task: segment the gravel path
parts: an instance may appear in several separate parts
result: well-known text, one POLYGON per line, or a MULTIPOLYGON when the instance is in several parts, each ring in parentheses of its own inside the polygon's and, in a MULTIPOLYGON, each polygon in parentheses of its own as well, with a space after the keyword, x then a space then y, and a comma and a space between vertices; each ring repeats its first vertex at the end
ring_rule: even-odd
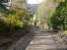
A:
POLYGON ((20 38, 16 41, 12 41, 14 42, 12 44, 7 47, 9 48, 0 49, 3 50, 67 50, 67 45, 63 45, 62 43, 58 42, 59 41, 55 39, 58 39, 54 37, 56 37, 56 34, 51 32, 41 31, 36 29, 32 29, 34 30, 31 30, 31 32, 26 34, 26 35, 20 38))
POLYGON ((53 39, 55 38, 53 37, 57 35, 50 32, 41 31, 34 29, 32 30, 34 31, 32 31, 24 36, 25 37, 21 37, 18 41, 14 42, 11 46, 9 46, 7 50, 67 50, 67 46, 63 46, 63 44, 57 45, 60 43, 55 41, 57 40, 53 39), (36 31, 35 32, 35 30, 36 30, 36 31))

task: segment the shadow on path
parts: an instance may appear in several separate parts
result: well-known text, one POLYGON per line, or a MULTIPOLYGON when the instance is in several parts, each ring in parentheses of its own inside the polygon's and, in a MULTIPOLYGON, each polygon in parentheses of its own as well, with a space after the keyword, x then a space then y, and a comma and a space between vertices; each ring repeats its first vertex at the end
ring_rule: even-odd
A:
POLYGON ((7 37, 3 36, 0 36, 0 41, 1 45, 0 46, 0 50, 25 50, 27 46, 28 46, 30 42, 33 38, 34 34, 34 32, 30 31, 34 29, 32 28, 28 28, 28 31, 24 31, 24 29, 22 32, 22 30, 18 32, 14 33, 12 34, 14 35, 5 36, 7 37), (3 41, 3 39, 4 39, 4 40, 3 41), (4 43, 1 43, 2 42, 4 43))
POLYGON ((25 50, 27 46, 28 46, 30 42, 33 38, 34 35, 31 35, 35 33, 28 33, 23 37, 22 37, 17 41, 15 41, 10 47, 9 46, 7 50, 25 50))

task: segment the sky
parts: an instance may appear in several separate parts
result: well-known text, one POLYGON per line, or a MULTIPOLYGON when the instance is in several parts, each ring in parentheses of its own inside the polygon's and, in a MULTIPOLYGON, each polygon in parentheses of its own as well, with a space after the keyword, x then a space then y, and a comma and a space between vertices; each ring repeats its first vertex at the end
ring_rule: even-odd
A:
POLYGON ((44 0, 28 0, 27 3, 32 4, 39 4, 44 0))

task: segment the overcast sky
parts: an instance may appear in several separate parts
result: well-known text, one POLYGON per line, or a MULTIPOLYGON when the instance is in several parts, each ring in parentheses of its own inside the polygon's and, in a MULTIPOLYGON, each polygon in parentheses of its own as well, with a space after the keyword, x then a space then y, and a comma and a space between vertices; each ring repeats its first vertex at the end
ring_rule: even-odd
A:
POLYGON ((28 0, 27 3, 32 4, 39 4, 44 0, 28 0))

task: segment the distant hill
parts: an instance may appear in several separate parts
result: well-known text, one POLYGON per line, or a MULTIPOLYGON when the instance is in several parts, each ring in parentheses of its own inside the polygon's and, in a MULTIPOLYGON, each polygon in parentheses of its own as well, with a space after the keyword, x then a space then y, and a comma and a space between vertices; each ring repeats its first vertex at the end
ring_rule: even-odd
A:
POLYGON ((40 4, 27 4, 28 11, 32 12, 30 13, 33 14, 36 12, 39 5, 40 4))

